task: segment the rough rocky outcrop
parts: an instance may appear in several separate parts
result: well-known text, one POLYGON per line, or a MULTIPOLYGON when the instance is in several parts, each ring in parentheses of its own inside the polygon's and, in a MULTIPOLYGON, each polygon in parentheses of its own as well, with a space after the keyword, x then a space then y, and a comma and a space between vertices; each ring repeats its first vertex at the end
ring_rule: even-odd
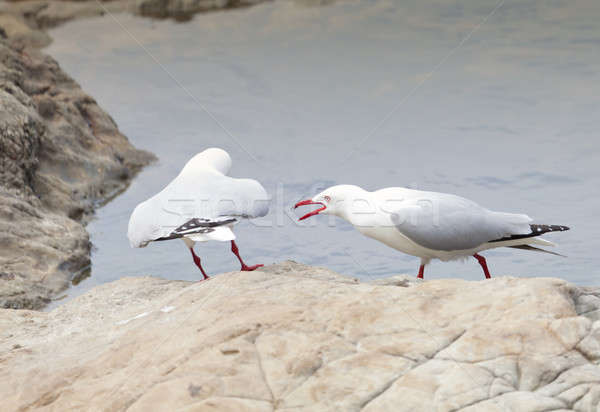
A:
POLYGON ((244 7, 248 7, 265 1, 267 0, 136 0, 133 8, 134 12, 140 15, 161 18, 173 18, 180 21, 184 21, 190 19, 195 13, 244 7))
POLYGON ((600 291, 577 288, 560 279, 539 278, 523 279, 506 277, 474 282, 449 279, 422 282, 410 277, 396 277, 376 284, 362 283, 325 270, 288 262, 253 272, 233 272, 195 283, 148 278, 127 278, 101 286, 48 313, 0 310, 0 380, 11 385, 0 385, 3 410, 88 410, 275 411, 537 411, 560 410, 595 411, 600 401, 600 291))
POLYGON ((51 0, 19 0, 15 1, 0 1, 0 24, 11 38, 40 47, 49 44, 51 40, 42 30, 53 27, 77 18, 99 16, 109 13, 128 12, 139 15, 157 18, 173 18, 180 21, 190 20, 196 13, 251 6, 268 0, 116 0, 108 1, 86 0, 61 1, 51 0))
POLYGON ((53 294, 65 288, 74 274, 89 265, 90 244, 83 224, 96 205, 126 187, 134 173, 154 157, 148 153, 136 150, 120 132, 111 117, 67 75, 60 68, 52 58, 34 49, 22 49, 0 38, 0 307, 41 308, 53 294))
POLYGON ((40 309, 49 301, 51 296, 68 286, 69 281, 89 265, 90 245, 83 224, 97 203, 106 199, 125 187, 134 173, 153 158, 150 154, 135 150, 118 130, 113 120, 60 69, 55 61, 37 50, 51 42, 51 38, 44 30, 74 19, 127 11, 146 16, 184 20, 199 12, 248 6, 265 0, 122 0, 106 1, 86 0, 72 1, 28 0, 0 1, 0 274, 0 307, 40 309))

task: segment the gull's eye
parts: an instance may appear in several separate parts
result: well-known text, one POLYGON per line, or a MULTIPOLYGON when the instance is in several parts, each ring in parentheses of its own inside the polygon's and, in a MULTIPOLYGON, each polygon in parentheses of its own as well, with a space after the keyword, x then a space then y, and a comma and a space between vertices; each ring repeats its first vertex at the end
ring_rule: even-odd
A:
POLYGON ((332 199, 328 196, 326 194, 323 198, 326 202, 330 202, 331 200, 332 199))

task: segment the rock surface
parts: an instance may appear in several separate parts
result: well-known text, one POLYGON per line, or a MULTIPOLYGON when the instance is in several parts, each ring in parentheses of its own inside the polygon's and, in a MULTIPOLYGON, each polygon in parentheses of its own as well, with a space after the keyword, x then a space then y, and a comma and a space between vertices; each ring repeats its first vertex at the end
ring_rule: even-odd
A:
POLYGON ((134 13, 144 16, 159 18, 173 18, 180 21, 188 20, 196 13, 244 7, 248 7, 268 0, 136 0, 133 9, 134 13))
POLYGON ((0 39, 0 307, 27 308, 40 308, 46 304, 51 296, 66 287, 74 274, 89 265, 90 242, 83 225, 97 204, 125 188, 135 172, 154 158, 149 153, 135 149, 119 131, 111 117, 66 74, 52 58, 32 48, 22 49, 8 41, 0 39))
POLYGON ((0 1, 0 27, 4 28, 9 37, 14 38, 18 37, 28 44, 33 44, 39 47, 49 44, 51 40, 43 31, 74 19, 88 17, 100 16, 110 13, 130 12, 139 15, 157 18, 173 18, 180 21, 189 20, 197 13, 251 6, 268 0, 116 0, 108 1, 86 0, 63 1, 49 0, 18 0, 16 1, 0 1))
POLYGON ((287 262, 252 272, 233 272, 195 283, 148 278, 128 278, 100 286, 48 313, 0 310, 0 381, 12 383, 0 386, 4 410, 90 410, 273 411, 538 411, 559 410, 596 411, 600 400, 600 291, 577 288, 560 279, 539 278, 523 279, 505 277, 475 282, 449 279, 422 282, 407 276, 376 284, 362 283, 327 270, 287 262))

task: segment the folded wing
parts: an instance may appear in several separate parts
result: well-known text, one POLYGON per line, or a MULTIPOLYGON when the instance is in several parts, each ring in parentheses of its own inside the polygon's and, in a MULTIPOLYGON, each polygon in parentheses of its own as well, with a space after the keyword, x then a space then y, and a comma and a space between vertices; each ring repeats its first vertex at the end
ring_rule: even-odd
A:
POLYGON ((531 232, 530 225, 531 219, 526 215, 494 212, 484 208, 469 200, 461 197, 447 194, 431 192, 419 192, 418 196, 410 197, 403 200, 401 205, 391 213, 392 222, 402 234, 418 244, 429 249, 444 251, 467 250, 475 248, 487 242, 513 235, 523 235, 531 232))

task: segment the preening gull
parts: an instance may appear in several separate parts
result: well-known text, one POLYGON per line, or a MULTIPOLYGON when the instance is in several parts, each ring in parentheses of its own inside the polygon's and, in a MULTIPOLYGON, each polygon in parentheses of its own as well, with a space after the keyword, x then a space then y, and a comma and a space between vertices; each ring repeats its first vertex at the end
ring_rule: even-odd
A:
POLYGON ((239 260, 243 271, 251 271, 264 265, 247 266, 240 256, 233 231, 233 226, 243 218, 253 218, 265 216, 268 212, 268 195, 260 183, 251 179, 240 179, 227 176, 231 166, 231 158, 227 152, 218 148, 209 148, 198 154, 188 161, 178 176, 156 195, 136 206, 130 218, 128 228, 128 237, 132 247, 146 247, 150 242, 177 239, 182 239, 190 250, 194 261, 206 279, 208 277, 201 265, 200 259, 194 252, 194 243, 212 240, 231 242, 231 250, 239 260))
POLYGON ((450 194, 413 190, 399 187, 387 188, 371 192, 354 185, 339 185, 328 188, 311 199, 298 202, 295 207, 318 204, 320 208, 308 213, 299 219, 302 220, 320 213, 335 215, 346 220, 362 233, 404 253, 422 258, 418 276, 423 279, 424 267, 433 259, 447 261, 472 256, 477 259, 487 279, 491 277, 484 257, 478 252, 499 247, 508 247, 557 254, 531 245, 555 246, 552 242, 536 237, 545 233, 569 230, 567 226, 532 224, 532 218, 526 215, 490 211, 467 199, 450 194))

